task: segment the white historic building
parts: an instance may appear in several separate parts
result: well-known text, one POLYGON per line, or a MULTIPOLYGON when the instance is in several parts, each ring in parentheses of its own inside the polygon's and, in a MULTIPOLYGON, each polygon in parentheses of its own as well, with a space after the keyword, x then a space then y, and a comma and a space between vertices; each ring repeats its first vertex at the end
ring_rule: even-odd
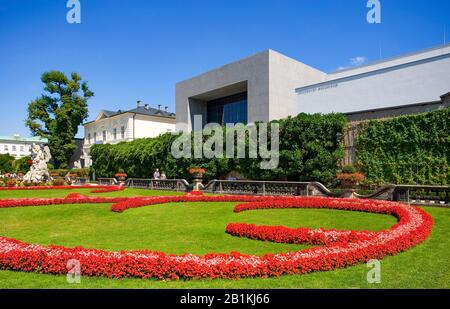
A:
POLYGON ((142 105, 139 100, 136 108, 125 111, 120 110, 114 111, 102 110, 95 120, 84 124, 84 138, 83 153, 81 157, 81 165, 88 168, 92 163, 89 155, 91 146, 95 144, 114 144, 122 142, 132 141, 139 138, 147 138, 156 137, 164 133, 175 131, 175 114, 168 111, 167 107, 163 110, 160 105, 158 108, 151 108, 148 104, 142 105))
POLYGON ((0 136, 0 154, 9 154, 17 159, 23 158, 23 157, 31 155, 31 146, 34 144, 38 144, 40 145, 48 143, 48 139, 37 137, 33 137, 25 138, 17 134, 13 136, 0 136))

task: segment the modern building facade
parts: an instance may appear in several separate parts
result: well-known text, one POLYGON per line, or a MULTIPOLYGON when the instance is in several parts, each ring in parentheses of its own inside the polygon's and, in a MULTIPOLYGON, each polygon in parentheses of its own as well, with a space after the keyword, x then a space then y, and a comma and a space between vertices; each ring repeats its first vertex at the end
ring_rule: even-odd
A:
POLYGON ((49 143, 47 139, 38 137, 22 137, 17 134, 13 136, 0 136, 0 154, 9 154, 15 158, 15 159, 19 159, 31 155, 31 146, 34 144, 38 144, 40 145, 49 143))
POLYGON ((105 110, 101 111, 95 120, 84 124, 84 138, 83 153, 80 159, 80 165, 83 167, 89 167, 92 163, 89 155, 91 146, 95 144, 114 144, 122 142, 132 141, 139 138, 156 137, 163 133, 175 131, 175 114, 168 111, 167 107, 163 110, 160 105, 158 108, 151 108, 148 104, 142 105, 139 100, 136 108, 125 111, 120 110, 116 111, 109 111, 105 110))
POLYGON ((192 130, 193 115, 202 115, 204 124, 214 122, 218 123, 237 122, 251 123, 257 121, 266 121, 283 118, 293 114, 296 109, 297 99, 296 88, 302 86, 325 80, 326 74, 318 70, 272 50, 268 50, 181 82, 176 85, 176 100, 177 130, 192 130))
POLYGON ((377 62, 328 74, 272 50, 265 51, 181 82, 176 85, 176 98, 177 130, 189 131, 193 129, 193 115, 202 115, 202 125, 209 123, 251 123, 257 121, 268 121, 296 115, 301 112, 312 113, 321 113, 340 112, 349 114, 356 113, 363 117, 365 112, 372 115, 384 115, 393 109, 401 109, 405 107, 405 114, 409 110, 418 112, 442 107, 441 96, 450 91, 450 45, 445 45, 377 62))
POLYGON ((450 91, 450 45, 425 50, 350 69, 338 71, 327 75, 326 80, 297 88, 297 112, 318 113, 326 113, 335 112, 350 113, 360 111, 379 109, 388 109, 395 107, 440 101, 440 97, 450 91))

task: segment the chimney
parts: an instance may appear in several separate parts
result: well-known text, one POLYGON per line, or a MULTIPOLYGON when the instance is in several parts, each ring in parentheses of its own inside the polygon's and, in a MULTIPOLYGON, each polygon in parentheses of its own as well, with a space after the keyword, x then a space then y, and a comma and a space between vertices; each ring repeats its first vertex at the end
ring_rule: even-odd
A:
POLYGON ((161 110, 161 106, 163 105, 159 104, 158 106, 158 110, 161 110))
POLYGON ((149 109, 149 104, 145 104, 144 108, 147 110, 149 109))
POLYGON ((168 106, 165 106, 165 111, 168 112, 168 106))
POLYGON ((141 107, 141 102, 139 99, 137 102, 137 108, 141 107))

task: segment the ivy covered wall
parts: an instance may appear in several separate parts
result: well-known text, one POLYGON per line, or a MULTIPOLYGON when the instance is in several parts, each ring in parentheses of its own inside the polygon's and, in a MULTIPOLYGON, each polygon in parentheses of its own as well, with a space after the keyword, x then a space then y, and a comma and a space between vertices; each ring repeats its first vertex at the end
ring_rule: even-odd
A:
POLYGON ((366 183, 385 184, 390 183, 401 184, 446 185, 450 184, 450 171, 449 167, 450 159, 450 108, 443 109, 421 114, 397 117, 387 120, 380 120, 370 121, 363 125, 356 142, 356 155, 357 165, 366 175, 366 183))

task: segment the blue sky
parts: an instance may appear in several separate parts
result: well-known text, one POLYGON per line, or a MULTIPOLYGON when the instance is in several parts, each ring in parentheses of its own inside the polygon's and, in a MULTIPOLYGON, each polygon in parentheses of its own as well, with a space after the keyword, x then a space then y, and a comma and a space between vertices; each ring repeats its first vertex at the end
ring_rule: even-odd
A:
POLYGON ((270 48, 327 72, 342 68, 443 44, 446 30, 446 41, 450 42, 450 0, 380 0, 382 7, 382 24, 370 24, 366 22, 367 0, 102 0, 81 0, 81 24, 68 24, 66 20, 66 0, 0 0, 0 135, 20 134, 26 136, 30 134, 24 123, 28 103, 42 93, 41 74, 47 70, 76 71, 87 81, 96 95, 89 102, 91 120, 102 109, 132 109, 138 99, 155 106, 162 103, 174 111, 175 83, 216 67, 263 50, 270 48))

